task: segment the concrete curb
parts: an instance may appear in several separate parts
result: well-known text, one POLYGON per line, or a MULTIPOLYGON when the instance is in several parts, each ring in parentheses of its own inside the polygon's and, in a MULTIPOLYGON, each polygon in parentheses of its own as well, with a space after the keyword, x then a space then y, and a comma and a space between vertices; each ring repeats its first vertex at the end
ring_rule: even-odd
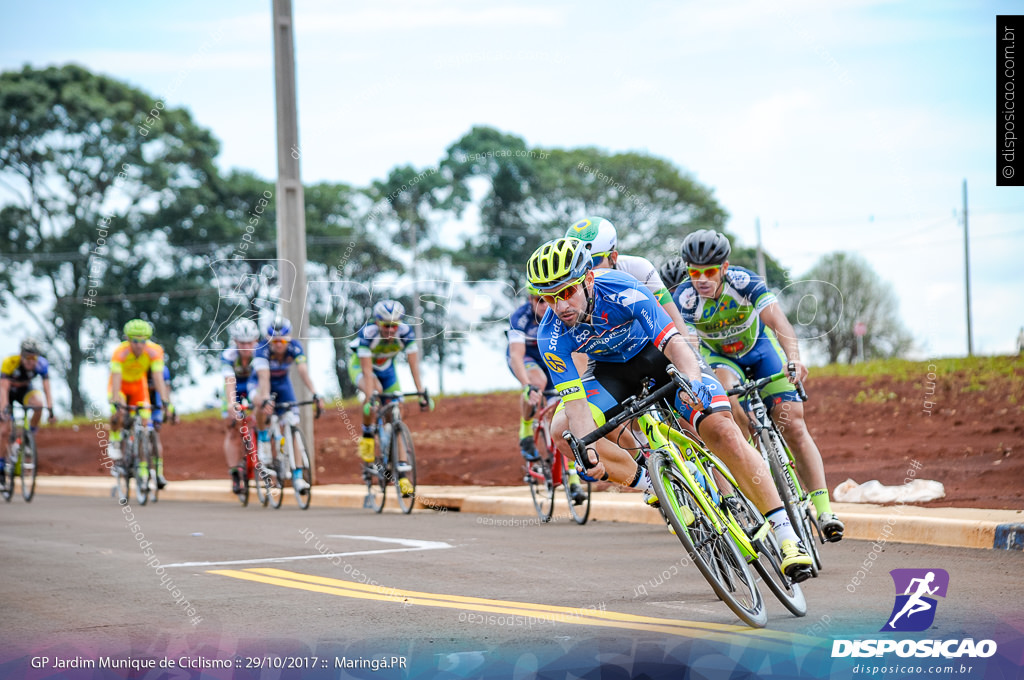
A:
MULTIPOLYGON (((833 508, 846 524, 846 538, 883 543, 889 542, 972 548, 1024 550, 1024 511, 951 508, 923 508, 907 505, 884 506, 869 504, 833 503, 833 508)), ((420 485, 417 511, 461 511, 479 514, 536 517, 528 487, 432 486, 420 485)), ((635 492, 603 492, 594 494, 589 521, 663 524, 660 514, 644 506, 635 492)), ((113 498, 114 483, 112 477, 45 476, 37 479, 36 494, 113 498)), ((229 480, 173 481, 160 495, 160 501, 199 501, 238 504, 237 498, 229 492, 229 480)), ((366 488, 360 485, 322 485, 313 488, 313 507, 362 508, 366 488)), ((553 522, 571 522, 563 492, 557 489, 553 522)), ((390 488, 384 512, 398 511, 390 488)), ((284 506, 297 508, 293 492, 286 489, 284 506)), ((249 505, 258 505, 253 491, 249 505)))

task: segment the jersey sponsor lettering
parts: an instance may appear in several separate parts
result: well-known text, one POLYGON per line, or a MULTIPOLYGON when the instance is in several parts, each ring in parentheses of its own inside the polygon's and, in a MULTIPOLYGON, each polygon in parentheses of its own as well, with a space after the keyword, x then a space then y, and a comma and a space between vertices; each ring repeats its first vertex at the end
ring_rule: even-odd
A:
POLYGON ((774 294, 769 291, 762 278, 741 267, 730 266, 724 274, 720 295, 716 298, 701 298, 690 281, 684 281, 677 289, 675 298, 683 319, 709 349, 719 355, 737 357, 749 351, 763 332, 764 326, 759 317, 761 311, 777 301, 774 294))
POLYGON ((384 338, 381 334, 379 326, 372 322, 364 325, 358 332, 355 339, 348 346, 360 357, 371 356, 374 372, 385 371, 393 365, 394 358, 403 351, 407 354, 418 351, 415 342, 415 333, 412 327, 404 323, 400 323, 393 338, 384 338))

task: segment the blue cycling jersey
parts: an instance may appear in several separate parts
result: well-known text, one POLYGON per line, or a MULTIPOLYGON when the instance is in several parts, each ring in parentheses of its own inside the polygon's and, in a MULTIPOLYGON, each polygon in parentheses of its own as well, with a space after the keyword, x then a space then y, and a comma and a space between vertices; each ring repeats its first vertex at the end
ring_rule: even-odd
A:
POLYGON ((539 364, 542 360, 538 345, 537 336, 540 324, 537 320, 534 310, 530 302, 526 302, 510 314, 510 328, 507 332, 509 343, 520 343, 525 344, 525 355, 534 358, 539 364))
POLYGON ((256 372, 269 369, 271 382, 287 380, 289 368, 294 364, 306 363, 306 357, 299 341, 293 339, 289 341, 283 356, 275 356, 271 354, 269 341, 265 341, 254 350, 252 362, 253 379, 256 372))
POLYGON ((567 327, 550 308, 541 322, 538 332, 538 346, 551 378, 564 401, 585 398, 581 379, 573 363, 571 354, 575 352, 584 353, 596 362, 625 363, 640 353, 648 343, 652 343, 659 349, 663 349, 668 340, 678 332, 671 319, 648 289, 632 276, 615 270, 599 269, 594 271, 592 316, 589 323, 581 322, 572 327, 567 327))

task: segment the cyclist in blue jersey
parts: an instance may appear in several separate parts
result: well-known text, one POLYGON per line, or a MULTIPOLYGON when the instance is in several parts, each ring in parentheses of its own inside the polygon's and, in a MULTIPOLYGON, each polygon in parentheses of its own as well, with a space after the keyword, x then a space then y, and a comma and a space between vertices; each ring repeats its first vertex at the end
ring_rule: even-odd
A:
MULTIPOLYGON (((270 464, 270 436, 268 419, 274 410, 274 403, 295 402, 296 398, 288 373, 293 365, 303 382, 313 395, 319 409, 323 410, 323 400, 318 396, 308 371, 308 365, 301 343, 291 338, 291 322, 287 319, 278 316, 266 329, 266 341, 256 347, 252 362, 253 373, 248 381, 248 391, 257 407, 256 413, 257 429, 257 450, 261 461, 265 466, 270 464)), ((293 470, 293 487, 301 493, 308 492, 309 485, 303 478, 303 469, 298 467, 293 470)))
MULTIPOLYGON (((527 301, 510 314, 510 328, 507 332, 508 342, 506 357, 508 367, 523 388, 521 396, 521 417, 519 434, 521 455, 530 463, 539 459, 533 436, 533 415, 544 406, 545 399, 542 392, 554 390, 554 386, 543 365, 537 342, 537 334, 540 319, 548 309, 547 303, 538 295, 530 293, 527 301)), ((576 504, 581 504, 586 500, 575 467, 575 461, 570 457, 567 462, 569 492, 576 504)))
MULTIPOLYGON (((794 384, 807 378, 808 370, 801 360, 798 341, 794 329, 762 278, 749 270, 728 264, 731 245, 725 236, 713 230, 699 230, 687 236, 682 246, 682 258, 687 262, 689 278, 676 291, 675 298, 686 323, 700 339, 702 356, 713 367, 724 388, 729 389, 740 383, 745 375, 755 380, 778 373, 790 362, 796 370, 788 379, 777 380, 763 388, 762 395, 772 417, 794 454, 798 473, 808 486, 823 537, 832 542, 842 540, 844 526, 832 510, 821 455, 805 424, 803 405, 794 384)), ((737 399, 732 397, 733 416, 745 433, 748 421, 737 399)))
MULTIPOLYGON (((563 402, 551 425, 556 433, 566 429, 581 437, 622 410, 621 402, 651 382, 654 390, 672 380, 666 371, 671 361, 689 379, 700 404, 685 403, 677 395, 674 407, 694 426, 707 445, 731 468, 743 491, 766 516, 780 540, 785 574, 798 583, 810 576, 811 560, 797 539, 775 487, 751 481, 770 477, 767 467, 730 417, 730 403, 721 385, 702 363, 650 291, 635 278, 614 270, 593 268, 591 257, 583 242, 569 237, 547 242, 532 254, 527 266, 529 283, 550 306, 538 329, 538 348, 563 402), (580 377, 571 358, 574 351, 589 355, 588 369, 580 377)), ((628 439, 627 429, 619 429, 587 449, 588 475, 644 491, 645 502, 653 506, 657 503, 646 468, 615 442, 628 439)), ((567 457, 573 457, 567 442, 557 437, 557 444, 567 457)))
MULTIPOLYGON (((421 395, 419 402, 422 411, 432 408, 432 402, 423 388, 419 368, 419 351, 413 328, 402 321, 405 314, 404 306, 400 302, 392 300, 381 300, 375 304, 372 311, 373 320, 364 325, 350 344, 353 353, 349 361, 349 377, 362 393, 363 405, 362 434, 359 443, 359 453, 363 462, 369 464, 374 462, 375 411, 369 402, 373 393, 402 393, 394 365, 394 358, 401 352, 405 352, 416 389, 421 395)), ((404 496, 413 496, 413 484, 400 473, 399 485, 404 496)))
POLYGON ((243 421, 242 402, 248 399, 249 380, 253 373, 254 350, 260 338, 259 328, 255 322, 243 317, 232 324, 229 334, 234 345, 224 350, 221 356, 221 373, 224 378, 224 399, 222 413, 226 427, 224 443, 224 453, 232 483, 232 492, 237 494, 243 492, 245 481, 245 470, 241 460, 241 450, 236 441, 236 437, 254 437, 253 432, 242 432, 240 425, 243 421))

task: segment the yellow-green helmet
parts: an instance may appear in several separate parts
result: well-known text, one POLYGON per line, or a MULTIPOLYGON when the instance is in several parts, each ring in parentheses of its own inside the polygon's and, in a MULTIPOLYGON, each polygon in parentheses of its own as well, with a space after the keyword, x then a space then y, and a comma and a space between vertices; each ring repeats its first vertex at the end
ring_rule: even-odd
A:
POLYGON ((545 243, 532 254, 527 264, 527 278, 530 287, 540 293, 556 291, 579 279, 592 269, 592 258, 583 241, 575 238, 559 238, 545 243))
POLYGON ((153 328, 150 323, 142 319, 136 318, 126 323, 123 329, 124 335, 130 338, 142 338, 147 339, 151 337, 153 333, 153 328))

